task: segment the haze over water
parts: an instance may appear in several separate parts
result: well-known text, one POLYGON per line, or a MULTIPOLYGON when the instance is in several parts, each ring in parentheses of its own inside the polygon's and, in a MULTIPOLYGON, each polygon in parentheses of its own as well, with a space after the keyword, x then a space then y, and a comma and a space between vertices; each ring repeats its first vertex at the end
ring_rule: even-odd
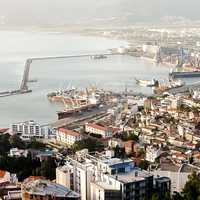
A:
MULTIPOLYGON (((127 84, 128 89, 136 92, 151 93, 151 89, 143 88, 135 84, 134 78, 151 79, 154 77, 161 79, 166 79, 169 71, 168 67, 159 67, 137 58, 126 56, 111 56, 106 59, 98 60, 92 60, 88 58, 75 58, 54 60, 36 61, 31 65, 30 78, 34 78, 38 79, 38 83, 30 83, 30 88, 34 91, 29 94, 0 98, 0 127, 8 127, 10 123, 33 119, 43 124, 49 123, 57 119, 56 111, 64 109, 62 105, 51 104, 46 97, 47 93, 55 90, 62 89, 72 86, 84 88, 95 84, 97 87, 122 91, 127 84)), ((25 60, 31 57, 54 56, 72 55, 81 54, 106 52, 110 48, 115 48, 121 46, 126 45, 126 42, 94 37, 86 37, 75 35, 57 33, 35 32, 0 31, 0 91, 4 91, 18 88, 21 80, 24 68, 25 60)))

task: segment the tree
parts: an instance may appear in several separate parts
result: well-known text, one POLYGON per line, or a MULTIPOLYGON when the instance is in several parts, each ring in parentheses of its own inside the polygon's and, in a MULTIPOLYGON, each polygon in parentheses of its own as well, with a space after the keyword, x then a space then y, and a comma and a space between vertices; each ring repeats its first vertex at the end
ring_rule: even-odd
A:
POLYGON ((159 197, 157 193, 154 193, 152 196, 151 200, 159 200, 159 197))
POLYGON ((184 200, 184 199, 180 193, 176 192, 174 192, 174 194, 172 196, 172 200, 184 200))
POLYGON ((42 162, 40 170, 40 175, 46 177, 47 179, 54 180, 56 177, 55 170, 56 172, 56 167, 57 167, 55 163, 55 160, 53 158, 49 157, 48 159, 42 162))
POLYGON ((192 175, 189 176, 189 179, 187 183, 186 183, 182 193, 185 200, 198 200, 196 199, 200 198, 200 179, 196 172, 193 172, 192 175))
POLYGON ((0 138, 0 155, 6 155, 9 150, 10 150, 11 146, 9 142, 9 139, 10 135, 8 134, 4 134, 6 135, 1 135, 0 138))
POLYGON ((104 146, 102 142, 100 140, 93 138, 86 138, 80 141, 75 142, 72 148, 75 150, 73 151, 78 151, 86 148, 87 150, 88 148, 89 152, 98 151, 96 150, 100 151, 103 150, 104 146))
POLYGON ((34 138, 32 138, 30 143, 29 143, 27 147, 33 149, 44 149, 45 148, 45 144, 42 143, 38 141, 34 138))
POLYGON ((11 146, 14 147, 21 149, 24 149, 25 148, 25 144, 19 136, 15 134, 15 135, 10 136, 9 141, 11 146))
POLYGON ((143 160, 139 163, 139 167, 144 170, 147 170, 149 166, 149 162, 145 160, 143 160))
POLYGON ((117 145, 114 149, 114 151, 115 157, 119 158, 124 159, 128 156, 126 156, 125 148, 121 148, 117 145))

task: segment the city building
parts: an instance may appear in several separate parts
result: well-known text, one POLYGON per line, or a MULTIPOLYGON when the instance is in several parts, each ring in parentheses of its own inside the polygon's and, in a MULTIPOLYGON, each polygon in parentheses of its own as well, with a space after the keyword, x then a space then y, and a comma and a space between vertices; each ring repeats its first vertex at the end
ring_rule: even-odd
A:
POLYGON ((92 182, 90 187, 91 191, 91 200, 120 200, 121 198, 120 190, 114 189, 116 188, 112 186, 108 184, 107 184, 104 182, 96 182, 94 183, 92 182))
POLYGON ((52 199, 57 200, 80 200, 80 195, 73 191, 62 185, 57 184, 44 179, 40 177, 29 177, 31 178, 27 178, 22 184, 21 188, 22 196, 22 200, 31 200, 35 199, 46 200, 52 199))
POLYGON ((159 196, 159 199, 164 199, 166 194, 169 193, 170 195, 171 189, 171 179, 167 177, 158 177, 156 178, 155 179, 155 187, 157 192, 159 196))
POLYGON ((115 138, 111 138, 108 142, 108 146, 111 148, 116 148, 117 145, 119 147, 122 148, 124 147, 123 141, 120 139, 115 138))
POLYGON ((11 148, 9 153, 8 156, 13 157, 27 157, 28 153, 28 150, 26 150, 15 148, 11 148))
POLYGON ((82 140, 82 136, 78 133, 74 131, 63 128, 59 128, 56 133, 56 138, 57 142, 65 144, 69 146, 71 146, 77 141, 78 141, 82 140))
POLYGON ((11 124, 10 129, 11 134, 16 134, 20 135, 20 137, 24 140, 30 140, 32 138, 39 138, 37 139, 44 138, 45 136, 45 134, 42 128, 39 124, 34 121, 30 120, 32 121, 28 121, 19 123, 11 124))
POLYGON ((85 123, 85 131, 88 133, 90 133, 102 136, 104 138, 108 138, 112 137, 113 133, 113 132, 112 128, 108 127, 101 126, 96 124, 91 123, 87 123, 86 125, 85 123))
POLYGON ((157 170, 153 172, 152 173, 156 176, 161 177, 165 176, 163 177, 168 177, 171 181, 171 190, 172 194, 174 192, 181 192, 185 185, 188 180, 188 178, 190 174, 190 173, 185 172, 173 171, 167 171, 157 170))
POLYGON ((66 187, 69 187, 70 189, 74 189, 73 182, 73 166, 69 165, 65 166, 67 165, 56 168, 56 183, 58 183, 66 187))
POLYGON ((129 155, 134 153, 134 148, 135 142, 133 140, 129 140, 129 141, 124 142, 124 146, 126 154, 129 155))
POLYGON ((161 152, 160 148, 156 146, 154 146, 150 145, 152 146, 147 146, 146 151, 146 155, 145 159, 150 162, 154 163, 159 156, 160 156, 161 152))
POLYGON ((0 186, 3 185, 10 183, 16 183, 18 181, 17 178, 16 174, 11 174, 10 172, 2 170, 0 170, 0 186))
MULTIPOLYGON (((70 188, 71 190, 73 185, 73 190, 80 194, 82 200, 86 200, 90 199, 92 200, 103 199, 108 200, 113 199, 134 200, 141 199, 150 198, 154 188, 154 178, 152 174, 135 167, 133 160, 127 159, 124 160, 120 159, 111 157, 112 153, 104 153, 97 153, 93 155, 87 154, 80 154, 80 156, 68 157, 68 161, 65 167, 61 167, 57 169, 56 178, 57 183, 62 184, 70 188)), ((164 186, 160 188, 163 189, 164 186)))

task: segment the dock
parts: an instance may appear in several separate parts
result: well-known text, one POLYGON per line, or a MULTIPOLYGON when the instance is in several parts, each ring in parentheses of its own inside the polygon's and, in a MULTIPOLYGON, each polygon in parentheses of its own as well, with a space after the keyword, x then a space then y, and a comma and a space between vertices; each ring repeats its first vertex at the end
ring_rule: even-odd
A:
POLYGON ((192 72, 173 72, 169 74, 171 78, 174 78, 172 79, 177 78, 193 78, 200 77, 200 71, 196 71, 192 72))
POLYGON ((98 53, 100 54, 86 54, 74 55, 58 56, 54 56, 38 57, 28 58, 25 63, 24 72, 23 74, 21 83, 19 89, 17 89, 9 91, 4 91, 0 92, 0 98, 2 97, 6 97, 15 95, 24 94, 32 92, 32 90, 28 88, 29 76, 31 64, 35 61, 50 60, 62 59, 77 58, 91 57, 95 57, 100 55, 105 56, 120 55, 122 54, 116 53, 102 53, 104 54, 98 53))
POLYGON ((197 88, 197 91, 200 87, 200 82, 198 82, 188 85, 183 86, 178 88, 169 89, 168 92, 172 94, 185 93, 190 92, 192 90, 196 90, 197 88))

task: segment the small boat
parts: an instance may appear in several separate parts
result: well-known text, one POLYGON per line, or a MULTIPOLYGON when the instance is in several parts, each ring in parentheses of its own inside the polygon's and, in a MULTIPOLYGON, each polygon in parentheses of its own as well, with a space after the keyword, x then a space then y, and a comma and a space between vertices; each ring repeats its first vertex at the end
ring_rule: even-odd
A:
POLYGON ((27 81, 30 83, 35 83, 39 81, 36 79, 31 79, 27 81))
POLYGON ((101 55, 96 55, 89 57, 92 59, 106 59, 108 57, 106 55, 100 54, 101 55))
POLYGON ((155 87, 159 85, 159 84, 158 80, 153 79, 150 81, 151 80, 147 80, 135 79, 137 84, 141 85, 139 86, 150 87, 155 87))

